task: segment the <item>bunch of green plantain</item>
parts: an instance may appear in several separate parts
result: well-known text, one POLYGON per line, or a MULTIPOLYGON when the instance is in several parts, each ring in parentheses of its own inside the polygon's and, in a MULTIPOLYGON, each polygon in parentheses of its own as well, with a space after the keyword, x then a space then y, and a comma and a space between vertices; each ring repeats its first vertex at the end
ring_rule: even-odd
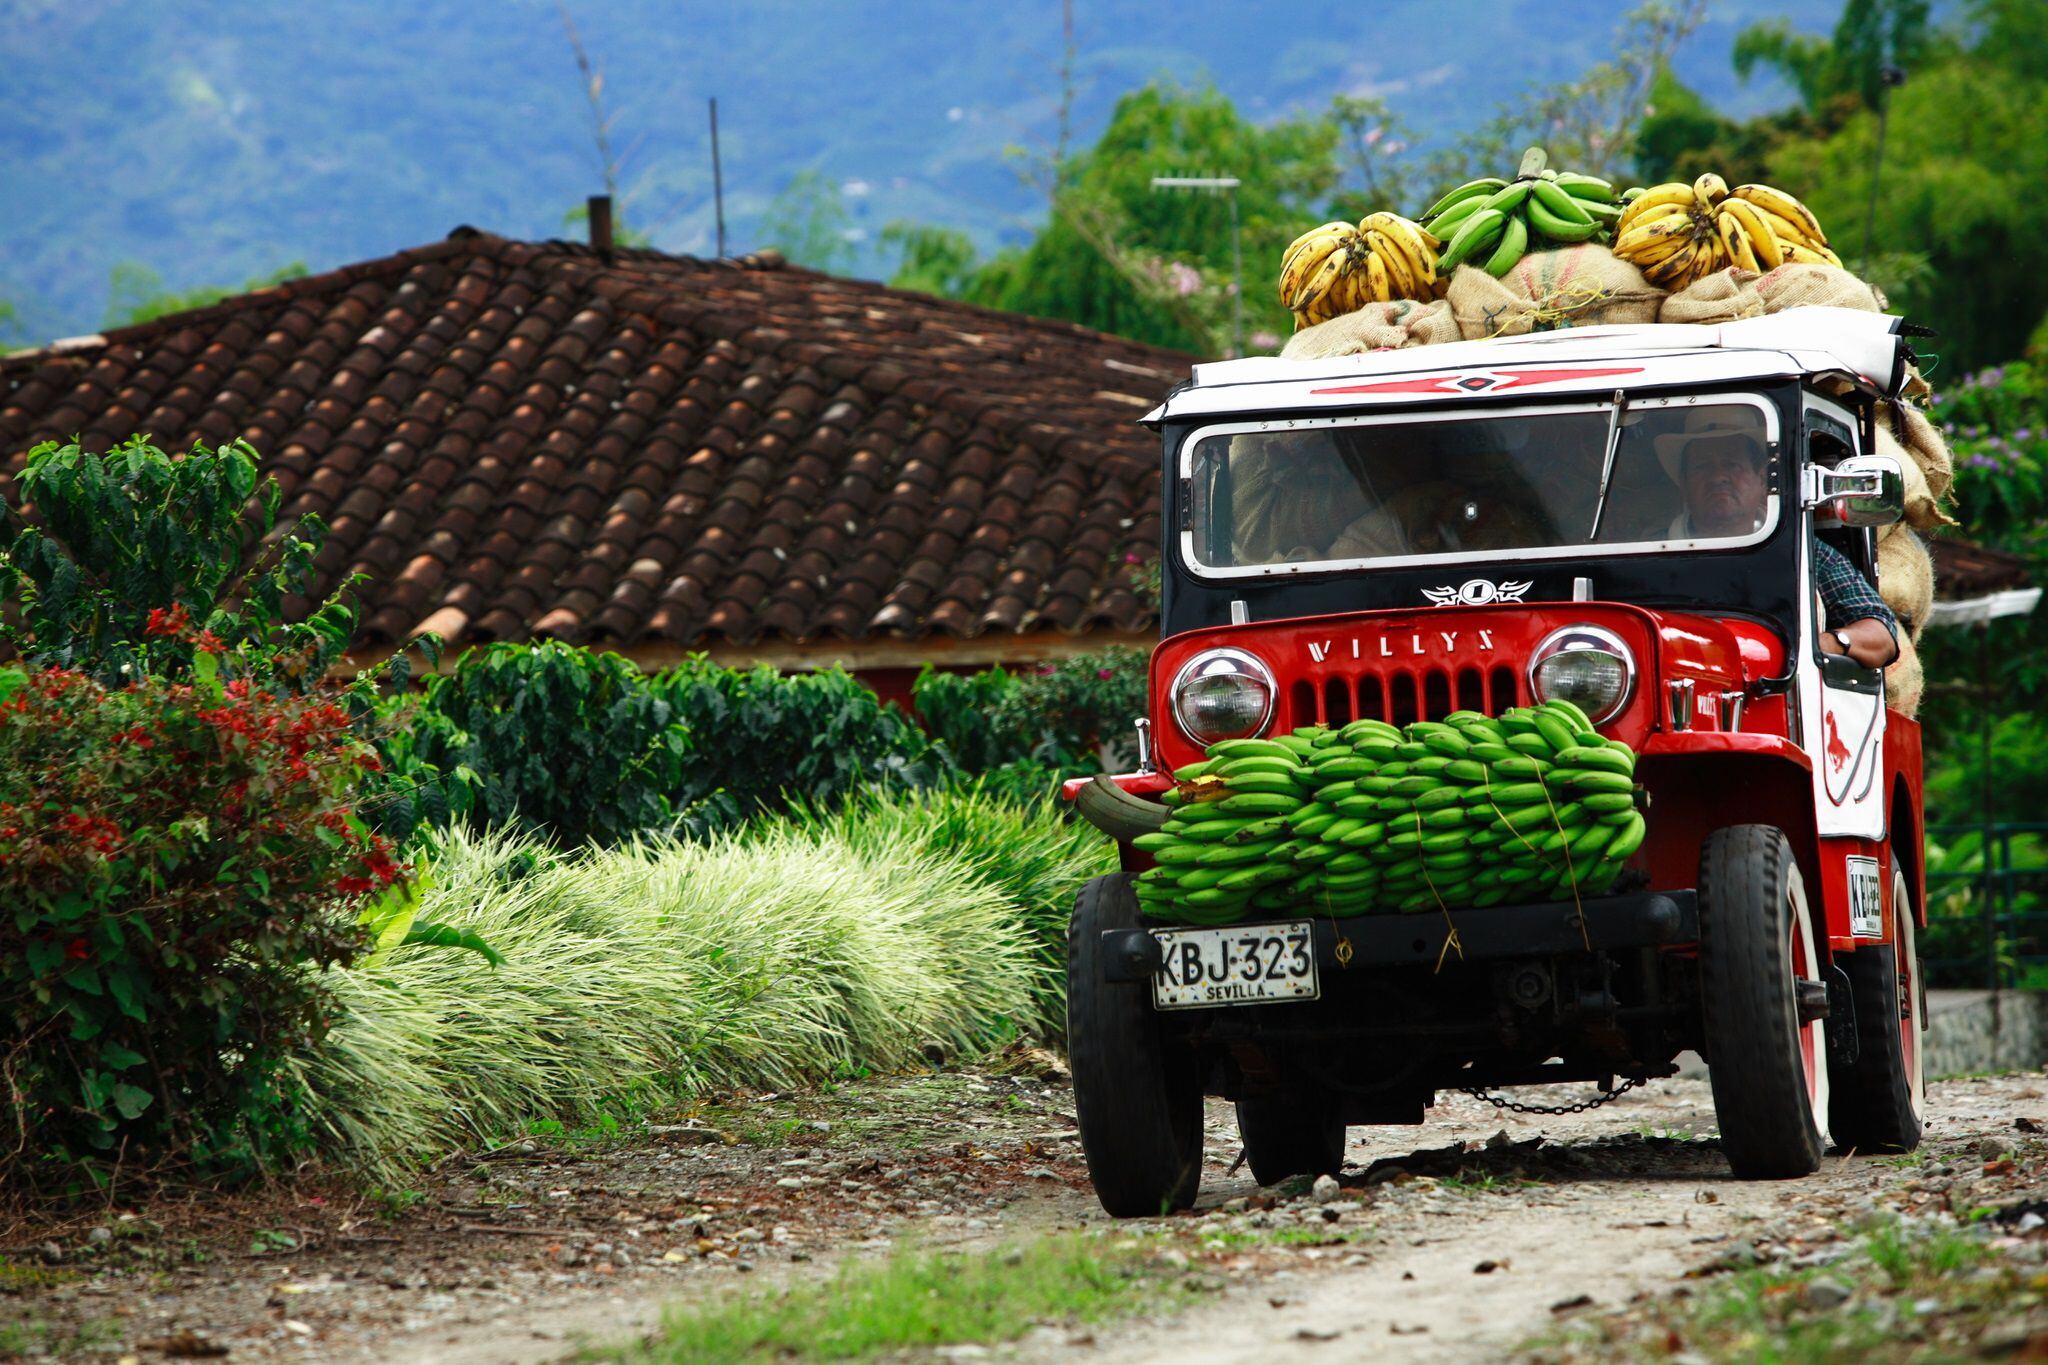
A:
POLYGON ((1604 895, 1646 835, 1630 747, 1597 734, 1584 712, 1567 701, 1553 700, 1491 718, 1468 710, 1402 728, 1366 718, 1338 727, 1310 726, 1276 738, 1220 740, 1201 761, 1175 771, 1176 785, 1162 796, 1174 812, 1163 828, 1135 840, 1158 864, 1137 877, 1137 895, 1147 917, 1180 924, 1224 925, 1257 915, 1417 912, 1604 895))
POLYGON ((1611 183, 1597 177, 1548 169, 1543 149, 1531 147, 1524 157, 1515 181, 1491 177, 1469 181, 1443 197, 1424 214, 1421 224, 1444 244, 1437 260, 1440 273, 1447 275, 1461 263, 1477 264, 1496 277, 1506 274, 1528 251, 1547 245, 1569 245, 1610 235, 1623 210, 1611 183))

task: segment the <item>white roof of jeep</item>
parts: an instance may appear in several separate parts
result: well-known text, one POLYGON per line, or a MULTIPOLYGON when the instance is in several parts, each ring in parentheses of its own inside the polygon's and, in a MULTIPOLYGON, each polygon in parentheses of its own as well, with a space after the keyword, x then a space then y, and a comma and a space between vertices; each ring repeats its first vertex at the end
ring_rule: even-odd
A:
POLYGON ((1308 361, 1264 357, 1198 364, 1190 381, 1142 419, 1147 422, 1254 411, 1308 411, 1459 398, 1533 397, 1644 388, 1697 387, 1746 380, 1820 374, 1847 375, 1889 395, 1903 379, 1897 317, 1850 309, 1814 307, 1724 324, 1659 324, 1588 327, 1469 342, 1449 343, 1308 361))

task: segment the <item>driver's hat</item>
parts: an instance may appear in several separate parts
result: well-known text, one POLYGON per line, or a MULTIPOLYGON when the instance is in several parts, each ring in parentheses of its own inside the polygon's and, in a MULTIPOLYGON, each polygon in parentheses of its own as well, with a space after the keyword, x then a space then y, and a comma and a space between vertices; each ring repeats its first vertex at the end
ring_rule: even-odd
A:
POLYGON ((1760 460, 1764 453, 1761 428, 1753 412, 1736 413, 1724 409, 1687 412, 1681 431, 1655 436, 1653 443, 1659 462, 1674 485, 1682 484, 1682 456, 1694 441, 1716 437, 1741 437, 1749 439, 1760 460))

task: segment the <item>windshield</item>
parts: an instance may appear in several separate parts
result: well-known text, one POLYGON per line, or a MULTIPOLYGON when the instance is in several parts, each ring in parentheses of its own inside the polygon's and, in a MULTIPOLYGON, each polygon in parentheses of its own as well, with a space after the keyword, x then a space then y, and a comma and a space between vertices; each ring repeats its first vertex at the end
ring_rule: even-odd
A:
POLYGON ((1604 553, 1755 543, 1776 525, 1778 476, 1772 452, 1771 410, 1758 399, 1732 398, 1703 402, 1668 399, 1632 400, 1615 424, 1613 404, 1500 412, 1234 424, 1196 433, 1183 464, 1192 503, 1183 542, 1193 566, 1207 573, 1261 573, 1504 552, 1518 558, 1564 557, 1597 543, 1604 553), (1615 443, 1611 480, 1596 524, 1611 424, 1615 443))

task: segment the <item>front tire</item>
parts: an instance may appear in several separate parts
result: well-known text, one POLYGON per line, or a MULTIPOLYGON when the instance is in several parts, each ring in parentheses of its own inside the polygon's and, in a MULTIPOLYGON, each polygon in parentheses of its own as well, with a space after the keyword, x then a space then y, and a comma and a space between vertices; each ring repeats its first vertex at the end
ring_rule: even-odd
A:
POLYGON ((1699 886, 1701 936, 1700 969, 1706 1051, 1722 1146, 1737 1177, 1773 1180, 1809 1174, 1817 1169, 1825 1149, 1830 1092, 1824 1023, 1800 1021, 1797 982, 1819 983, 1821 973, 1802 876, 1786 836, 1773 826, 1745 825, 1716 830, 1703 847, 1699 886))
POLYGON ((1925 1098, 1921 1051, 1924 991, 1917 954, 1914 909, 1904 875, 1895 865, 1892 897, 1894 934, 1892 945, 1860 947, 1843 959, 1853 992, 1858 1043, 1858 1061, 1836 1080, 1831 1107, 1831 1133, 1838 1145, 1863 1152, 1901 1152, 1914 1150, 1922 1138, 1925 1098))
POLYGON ((1323 1096, 1294 1095, 1241 1100, 1236 1103, 1237 1124, 1249 1168, 1260 1187, 1270 1186, 1296 1175, 1337 1175, 1343 1163, 1346 1130, 1339 1110, 1323 1096))
POLYGON ((1070 924, 1068 946, 1068 1047, 1081 1140, 1091 1182, 1105 1211, 1117 1218, 1153 1216, 1191 1207, 1199 1187, 1202 1157, 1202 1092, 1192 1059, 1164 1046, 1160 1021, 1152 1005, 1149 983, 1108 982, 1103 976, 1100 945, 1102 931, 1140 928, 1140 915, 1129 872, 1092 878, 1079 893, 1070 924))

